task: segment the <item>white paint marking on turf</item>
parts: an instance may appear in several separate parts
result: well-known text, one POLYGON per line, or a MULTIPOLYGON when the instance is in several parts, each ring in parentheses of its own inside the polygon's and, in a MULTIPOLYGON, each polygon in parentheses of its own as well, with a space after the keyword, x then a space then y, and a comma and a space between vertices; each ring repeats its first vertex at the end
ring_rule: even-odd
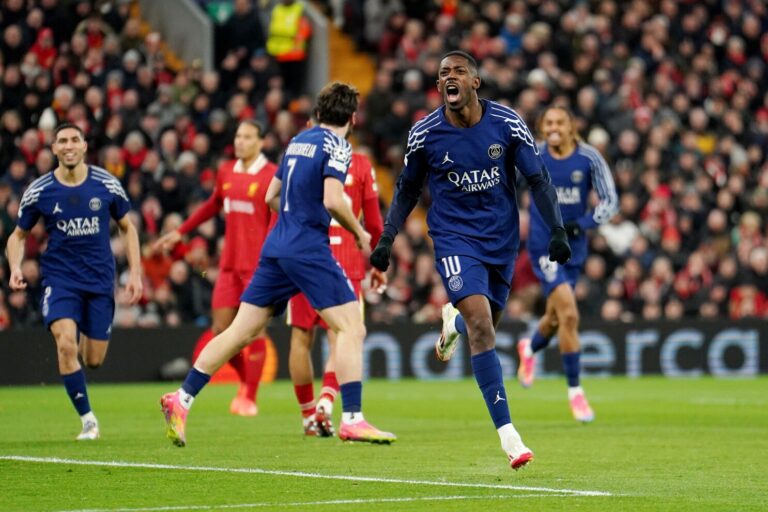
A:
POLYGON ((61 464, 151 469, 167 469, 174 470, 255 474, 349 481, 383 483, 393 483, 411 485, 437 486, 467 488, 499 489, 560 494, 567 494, 573 496, 612 496, 610 492, 539 487, 496 484, 466 483, 438 481, 398 479, 375 477, 336 475, 328 475, 295 471, 275 470, 268 470, 257 468, 237 468, 194 466, 186 466, 162 464, 126 462, 118 461, 94 461, 48 457, 40 457, 5 455, 0 455, 0 460, 9 460, 23 462, 61 464))
POLYGON ((195 510, 213 510, 247 508, 276 507, 296 507, 330 505, 394 503, 403 502, 440 501, 474 500, 493 499, 506 499, 563 497, 572 496, 569 494, 521 494, 517 495, 471 496, 414 497, 334 500, 305 502, 269 503, 255 503, 208 505, 188 505, 153 507, 94 509, 82 509, 58 511, 59 512, 153 512, 195 510))

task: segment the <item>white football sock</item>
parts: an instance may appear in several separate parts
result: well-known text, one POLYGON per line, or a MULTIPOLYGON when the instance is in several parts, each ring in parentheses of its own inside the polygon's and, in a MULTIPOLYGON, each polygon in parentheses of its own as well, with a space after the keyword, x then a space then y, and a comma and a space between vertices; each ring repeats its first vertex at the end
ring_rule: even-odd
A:
POLYGON ((575 387, 569 387, 568 390, 568 394, 569 400, 571 400, 576 396, 580 394, 584 394, 584 392, 581 386, 577 386, 575 387))
POLYGON ((353 412, 355 413, 347 412, 342 412, 342 422, 348 424, 355 424, 364 421, 364 417, 362 411, 358 412, 353 412))
POLYGON ((189 410, 191 406, 194 401, 195 397, 185 391, 181 387, 176 393, 178 393, 181 405, 186 409, 189 410))
POLYGON ((97 419, 92 411, 88 411, 90 412, 86 413, 80 417, 82 425, 85 426, 86 422, 91 421, 98 424, 98 423, 97 419))

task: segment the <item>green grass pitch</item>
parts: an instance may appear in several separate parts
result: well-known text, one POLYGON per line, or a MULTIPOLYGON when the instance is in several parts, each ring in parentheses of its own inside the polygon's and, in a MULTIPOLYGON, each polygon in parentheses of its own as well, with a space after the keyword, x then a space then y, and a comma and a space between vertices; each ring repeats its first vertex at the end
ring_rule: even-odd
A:
POLYGON ((526 391, 511 379, 507 384, 514 422, 537 458, 525 471, 510 471, 474 381, 370 381, 364 387, 365 416, 379 427, 396 432, 400 439, 391 446, 377 446, 303 437, 292 387, 285 381, 262 386, 258 418, 235 418, 227 412, 234 386, 209 386, 198 399, 189 416, 186 448, 176 448, 166 439, 158 402, 161 393, 176 388, 173 384, 91 385, 91 401, 101 424, 102 440, 76 444, 79 423, 61 386, 0 388, 0 507, 1 511, 320 510, 410 511, 569 510, 611 511, 628 510, 723 511, 766 510, 768 499, 768 378, 749 380, 587 379, 584 384, 598 418, 592 425, 579 425, 571 419, 562 380, 542 380, 526 391))

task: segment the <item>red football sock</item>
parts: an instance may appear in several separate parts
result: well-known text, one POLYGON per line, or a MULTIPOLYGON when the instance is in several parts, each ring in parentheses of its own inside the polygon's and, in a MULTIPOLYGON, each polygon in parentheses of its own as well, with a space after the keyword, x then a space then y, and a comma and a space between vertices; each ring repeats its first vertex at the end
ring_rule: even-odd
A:
POLYGON ((336 376, 335 372, 325 372, 323 376, 323 380, 320 398, 326 398, 333 403, 339 391, 339 385, 336 376))
POLYGON ((193 350, 192 359, 192 363, 194 364, 202 351, 209 342, 213 339, 214 335, 211 329, 207 329, 199 337, 193 350))
POLYGON ((246 363, 245 361, 246 359, 245 353, 246 349, 243 349, 232 357, 229 361, 230 365, 234 368, 238 375, 238 377, 241 383, 241 387, 245 379, 246 363))
POLYGON ((241 352, 244 356, 244 378, 240 379, 243 385, 242 395, 251 400, 256 402, 256 396, 261 379, 266 359, 266 338, 257 338, 247 347, 241 352))
POLYGON ((310 383, 301 385, 294 385, 294 391, 301 409, 303 418, 306 418, 316 413, 313 385, 312 381, 310 383))

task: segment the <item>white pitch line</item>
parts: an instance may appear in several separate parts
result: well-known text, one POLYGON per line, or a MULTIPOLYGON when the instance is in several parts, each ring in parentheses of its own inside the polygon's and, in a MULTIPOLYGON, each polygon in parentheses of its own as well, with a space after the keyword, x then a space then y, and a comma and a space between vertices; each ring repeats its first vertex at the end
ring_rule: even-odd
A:
POLYGON ((328 475, 295 471, 275 470, 269 470, 257 468, 236 468, 197 466, 186 466, 163 464, 125 462, 117 461, 94 461, 48 457, 39 457, 8 455, 0 455, 0 460, 5 460, 22 462, 76 465, 130 468, 157 469, 254 474, 349 481, 434 486, 470 488, 497 489, 562 494, 566 494, 574 496, 612 496, 610 492, 583 490, 565 489, 497 484, 465 483, 439 481, 396 479, 390 478, 340 475, 328 475))
POLYGON ((368 504, 431 501, 453 501, 464 500, 542 498, 572 496, 568 494, 557 495, 553 494, 520 494, 518 495, 471 496, 414 497, 363 499, 346 499, 304 502, 287 502, 230 504, 212 505, 188 505, 153 507, 94 509, 85 509, 65 510, 57 512, 153 512, 195 510, 213 510, 247 508, 276 507, 295 507, 329 505, 368 504))

